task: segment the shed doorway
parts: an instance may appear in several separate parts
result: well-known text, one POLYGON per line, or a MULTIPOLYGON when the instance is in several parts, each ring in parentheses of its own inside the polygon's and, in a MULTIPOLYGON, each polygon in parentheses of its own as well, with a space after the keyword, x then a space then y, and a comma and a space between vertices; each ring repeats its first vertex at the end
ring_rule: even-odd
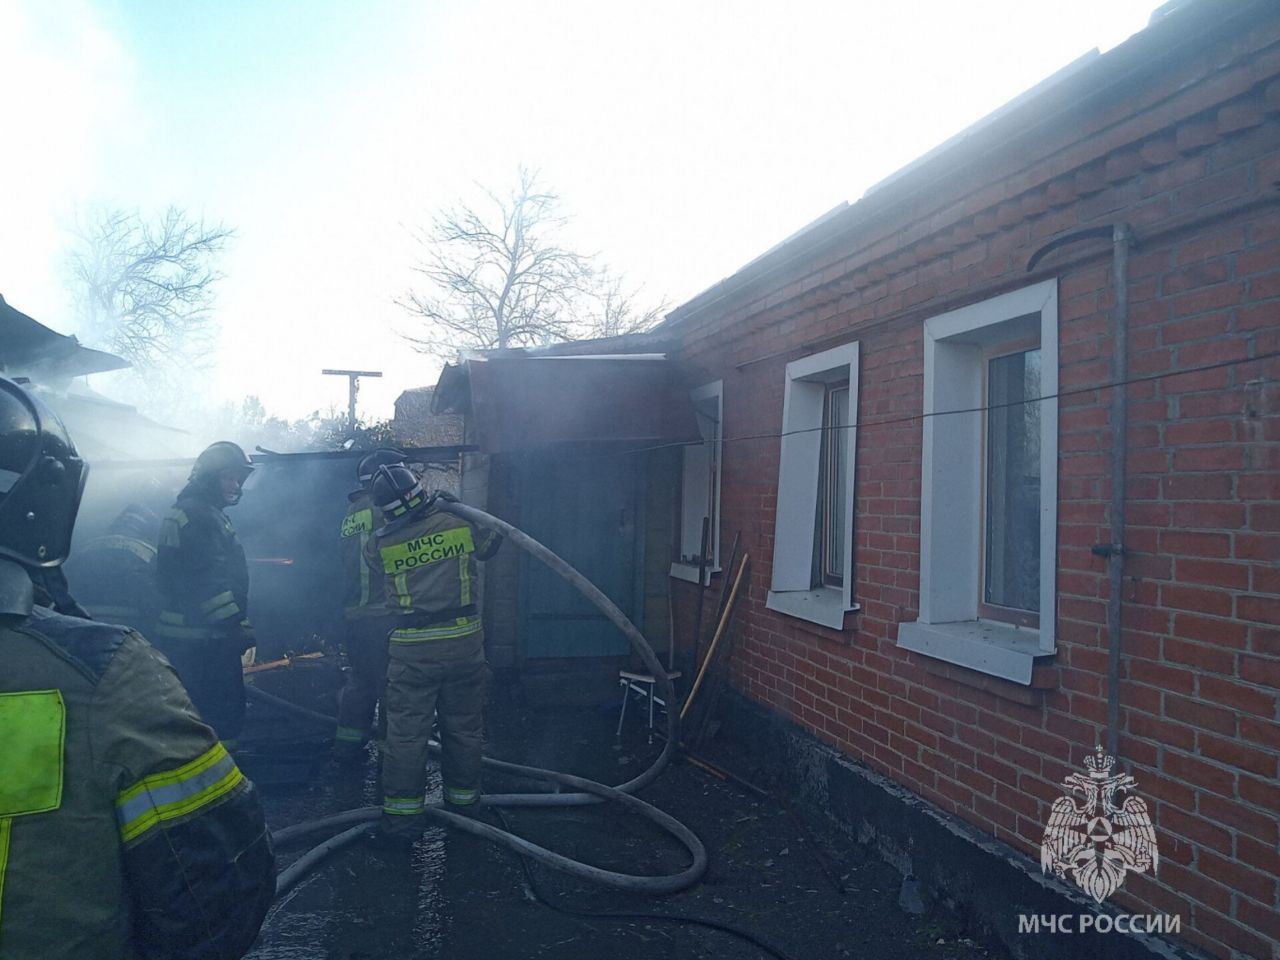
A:
MULTIPOLYGON (((642 528, 640 488, 642 473, 635 457, 610 453, 598 448, 571 453, 525 457, 521 510, 523 529, 584 574, 640 628, 641 569, 638 530, 642 528)), ((627 657, 630 645, 625 636, 573 587, 542 564, 522 558, 519 658, 526 661, 578 658, 627 657)))

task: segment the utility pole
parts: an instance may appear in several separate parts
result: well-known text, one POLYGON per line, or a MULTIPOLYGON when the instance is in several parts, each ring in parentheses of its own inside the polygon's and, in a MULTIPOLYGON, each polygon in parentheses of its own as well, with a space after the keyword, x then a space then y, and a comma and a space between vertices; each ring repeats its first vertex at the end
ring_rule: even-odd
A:
POLYGON ((363 377, 374 378, 381 378, 384 374, 380 371, 367 371, 328 369, 323 369, 322 375, 346 376, 349 381, 349 396, 348 419, 349 431, 354 435, 356 427, 356 400, 358 389, 358 380, 363 377))

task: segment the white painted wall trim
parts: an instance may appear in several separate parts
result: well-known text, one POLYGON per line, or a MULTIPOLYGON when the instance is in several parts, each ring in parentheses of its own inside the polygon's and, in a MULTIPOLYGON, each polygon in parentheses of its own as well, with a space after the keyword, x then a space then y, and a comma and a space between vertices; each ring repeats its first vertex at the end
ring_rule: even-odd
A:
POLYGON ((860 605, 847 599, 843 590, 830 585, 806 591, 769 591, 766 601, 766 608, 800 619, 837 630, 843 629, 845 613, 860 610, 860 605))
MULTIPOLYGON (((705 440, 713 441, 699 446, 685 447, 682 453, 682 482, 684 493, 682 497, 678 549, 683 557, 690 548, 696 555, 701 539, 701 522, 704 514, 710 517, 709 541, 711 549, 703 585, 709 584, 711 575, 720 571, 721 492, 723 471, 723 380, 718 380, 695 388, 689 393, 696 420, 705 440), (692 469, 700 474, 700 492, 698 516, 687 516, 689 474, 692 469), (705 484, 706 474, 713 464, 716 468, 714 487, 710 490, 711 501, 706 504, 705 484), (708 424, 705 417, 697 411, 714 408, 714 424, 708 424)), ((669 575, 690 582, 698 581, 698 566, 678 559, 672 563, 669 575)))
POLYGON ((899 646, 999 676, 1030 683, 1030 665, 1008 665, 1025 654, 1044 657, 1055 652, 1058 422, 1058 308, 1056 279, 1052 279, 926 320, 924 332, 924 365, 920 601, 918 621, 900 625, 899 646), (1040 559, 1040 630, 1021 629, 1015 645, 998 657, 983 649, 984 643, 1000 646, 999 631, 990 626, 978 629, 979 568, 976 559, 981 548, 982 412, 935 415, 947 411, 982 407, 982 357, 984 347, 1030 332, 1038 334, 1041 353, 1041 393, 1056 398, 1041 402, 1040 559))
MULTIPOLYGON (((670 568, 668 576, 695 584, 698 580, 698 566, 677 562, 673 562, 670 568)), ((705 571, 703 586, 709 586, 713 576, 721 573, 721 568, 708 566, 705 571)))
POLYGON ((970 620, 950 623, 929 624, 918 621, 899 624, 898 646, 937 659, 1025 685, 1030 685, 1035 659, 1041 655, 1039 631, 986 620, 970 620))
POLYGON ((859 345, 856 341, 787 363, 786 369, 771 588, 765 603, 769 609, 841 630, 845 613, 858 608, 851 597, 854 578, 853 530, 856 508, 854 485, 856 463, 859 384, 859 345), (843 586, 812 589, 811 576, 821 446, 824 384, 848 379, 849 387, 848 432, 845 499, 849 522, 845 523, 843 551, 845 573, 843 586))

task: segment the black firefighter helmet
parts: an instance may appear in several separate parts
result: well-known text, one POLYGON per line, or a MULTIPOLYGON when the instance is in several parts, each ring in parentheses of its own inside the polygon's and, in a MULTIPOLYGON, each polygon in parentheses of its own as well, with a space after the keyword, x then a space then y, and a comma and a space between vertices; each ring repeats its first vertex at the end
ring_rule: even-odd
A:
POLYGON ((9 379, 0 378, 0 556, 33 567, 57 567, 67 558, 88 469, 87 463, 80 459, 63 423, 44 402, 9 379))
POLYGON ((398 520, 418 511, 429 503, 428 497, 417 476, 409 468, 402 465, 380 466, 375 473, 372 488, 372 498, 388 522, 398 520))
POLYGON ((383 447, 374 450, 359 460, 357 468, 357 479, 360 487, 367 490, 371 488, 375 475, 380 467, 387 466, 403 466, 406 454, 397 448, 383 447))
MULTIPOLYGON (((241 484, 249 477, 254 468, 249 458, 238 444, 228 441, 217 441, 201 452, 194 462, 190 477, 190 482, 212 486, 216 485, 224 474, 234 471, 241 484)), ((240 493, 226 499, 232 506, 240 500, 240 493)))

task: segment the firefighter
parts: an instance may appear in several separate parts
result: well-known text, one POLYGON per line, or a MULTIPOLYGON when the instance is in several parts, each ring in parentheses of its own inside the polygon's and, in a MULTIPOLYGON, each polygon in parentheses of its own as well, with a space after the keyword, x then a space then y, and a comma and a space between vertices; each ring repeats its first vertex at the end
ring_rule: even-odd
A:
POLYGON ((248 573, 244 550, 224 509, 239 502, 243 484, 254 468, 241 448, 232 442, 220 441, 207 447, 196 460, 187 484, 161 524, 157 556, 157 577, 161 607, 155 632, 158 644, 173 664, 201 714, 228 747, 234 750, 246 711, 241 657, 256 644, 248 617, 248 573))
POLYGON ((88 541, 68 563, 75 578, 77 595, 94 620, 133 627, 144 634, 153 635, 158 603, 156 588, 156 547, 154 541, 161 520, 154 511, 141 503, 130 503, 112 520, 105 534, 88 541))
POLYGON ((243 956, 251 945, 274 894, 274 859, 256 791, 198 715, 166 659, 131 629, 68 617, 33 605, 32 571, 56 569, 67 555, 86 470, 57 416, 11 381, 0 381, 0 744, 0 957, 48 960, 119 960, 123 957, 227 960, 243 956))
POLYGON ((383 708, 379 713, 379 725, 385 733, 385 701, 383 697, 387 666, 387 638, 390 628, 380 567, 371 566, 367 553, 368 543, 375 527, 381 524, 381 514, 373 501, 371 491, 374 474, 381 465, 403 465, 404 453, 391 448, 381 448, 362 458, 357 467, 358 489, 348 496, 348 508, 341 525, 340 538, 346 588, 344 601, 345 647, 350 669, 339 697, 338 720, 335 741, 335 754, 342 759, 361 758, 378 701, 383 700, 383 708))
POLYGON ((382 768, 384 798, 381 835, 390 840, 411 840, 421 832, 425 798, 426 763, 433 719, 438 720, 442 750, 441 766, 445 809, 463 812, 473 809, 479 798, 483 721, 483 703, 488 674, 476 594, 478 560, 488 560, 501 545, 501 537, 436 508, 438 499, 456 499, 440 491, 429 498, 414 473, 403 466, 381 466, 375 474, 372 495, 386 522, 370 540, 369 557, 382 568, 387 607, 400 611, 390 636, 387 681, 388 732, 382 768))

